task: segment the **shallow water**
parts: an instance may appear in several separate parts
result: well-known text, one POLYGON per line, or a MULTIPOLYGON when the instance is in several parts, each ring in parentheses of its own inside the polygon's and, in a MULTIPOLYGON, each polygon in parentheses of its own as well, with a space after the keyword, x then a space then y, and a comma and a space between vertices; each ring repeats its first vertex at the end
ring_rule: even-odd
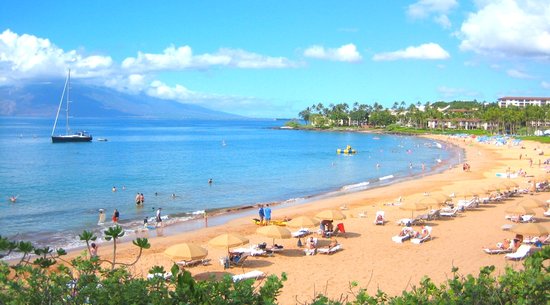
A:
POLYGON ((107 226, 113 210, 117 208, 121 214, 121 224, 128 229, 139 227, 145 217, 152 217, 158 207, 173 220, 194 218, 199 211, 251 205, 268 202, 276 202, 331 192, 359 190, 429 172, 438 165, 447 166, 456 153, 444 145, 440 148, 431 140, 413 137, 381 135, 351 132, 324 132, 274 129, 285 122, 272 120, 216 121, 162 120, 129 118, 119 119, 74 119, 72 124, 93 133, 95 141, 91 143, 52 144, 50 140, 52 120, 24 118, 1 118, 0 123, 0 221, 0 235, 56 246, 70 247, 78 245, 77 236, 85 229, 99 231, 103 228, 97 225, 99 208, 106 209, 107 226), (336 148, 343 148, 348 144, 359 151, 355 156, 337 155, 336 148), (134 198, 137 192, 145 194, 144 207, 135 207, 134 198), (17 203, 10 203, 7 198, 12 195, 19 195, 17 203), (107 142, 97 142, 97 138, 107 138, 107 142), (381 183, 377 178, 391 176, 381 183), (117 192, 111 190, 115 185, 117 192))

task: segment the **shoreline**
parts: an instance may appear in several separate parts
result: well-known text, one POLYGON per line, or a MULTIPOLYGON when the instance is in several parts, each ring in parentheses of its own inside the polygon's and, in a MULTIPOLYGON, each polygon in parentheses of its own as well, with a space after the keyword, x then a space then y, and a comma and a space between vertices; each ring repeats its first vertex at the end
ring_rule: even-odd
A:
MULTIPOLYGON (((272 257, 252 257, 243 272, 259 269, 268 274, 280 275, 284 271, 288 277, 278 301, 282 304, 293 304, 310 300, 316 291, 320 291, 333 298, 349 293, 349 281, 356 281, 372 295, 379 288, 390 295, 394 295, 417 284, 424 275, 430 276, 436 283, 445 280, 452 267, 458 266, 461 274, 478 273, 481 266, 495 265, 497 274, 503 271, 505 266, 520 268, 519 264, 507 263, 502 256, 484 254, 481 250, 482 246, 490 245, 512 234, 499 229, 504 222, 504 209, 517 199, 494 204, 484 205, 478 209, 466 212, 455 218, 430 222, 434 230, 433 239, 421 245, 393 243, 390 238, 400 230, 396 220, 410 215, 410 211, 403 211, 394 206, 384 205, 401 196, 405 197, 426 192, 441 192, 449 194, 458 190, 471 188, 497 181, 496 172, 504 172, 508 166, 515 170, 528 167, 526 159, 518 160, 518 152, 535 157, 533 148, 549 145, 523 141, 527 148, 493 146, 445 136, 432 135, 427 138, 454 144, 463 149, 462 162, 469 162, 473 171, 467 172, 456 166, 437 173, 370 189, 312 200, 306 203, 278 207, 273 210, 274 219, 284 216, 293 217, 300 215, 314 216, 320 210, 331 208, 337 209, 345 203, 347 210, 342 211, 349 217, 344 221, 347 233, 346 238, 338 238, 344 250, 329 256, 319 255, 304 257, 302 250, 296 247, 296 239, 275 240, 286 248, 283 252, 272 257), (376 210, 385 210, 387 222, 383 227, 372 224, 376 210), (360 212, 366 212, 367 218, 357 217, 360 212)), ((233 274, 243 273, 240 269, 224 269, 218 263, 218 257, 225 255, 226 250, 209 247, 208 240, 222 233, 229 232, 248 236, 251 245, 268 239, 255 233, 257 227, 247 215, 256 216, 256 210, 251 208, 230 219, 219 218, 223 225, 211 226, 165 236, 149 237, 151 248, 144 251, 141 260, 129 269, 135 276, 146 276, 152 265, 161 265, 168 271, 174 262, 162 253, 170 245, 182 242, 189 242, 201 245, 208 249, 212 264, 188 269, 197 279, 206 279, 208 275, 233 274)), ((128 242, 118 244, 117 261, 131 261, 137 253, 137 248, 128 242)), ((99 253, 109 259, 112 246, 107 243, 101 245, 99 253)), ((515 180, 523 186, 528 182, 523 177, 515 180)), ((69 258, 78 255, 83 251, 70 251, 69 258)), ((209 217, 209 224, 215 224, 217 217, 209 217)), ((535 195, 548 200, 548 195, 543 193, 535 195)), ((527 170, 533 173, 535 168, 527 170)))
MULTIPOLYGON (((353 185, 344 185, 334 189, 325 192, 277 201, 266 202, 239 206, 214 208, 210 210, 206 210, 207 220, 208 225, 205 227, 205 218, 202 216, 198 216, 181 221, 177 221, 160 229, 150 230, 142 230, 141 227, 137 228, 125 228, 126 232, 133 235, 127 234, 120 240, 121 244, 130 243, 134 239, 140 237, 153 238, 168 237, 183 233, 189 233, 209 227, 214 227, 221 226, 229 222, 253 215, 255 216, 249 219, 252 224, 252 218, 257 217, 256 210, 260 205, 270 204, 274 212, 280 209, 292 208, 310 204, 323 200, 364 192, 386 187, 391 187, 392 185, 421 179, 444 172, 459 165, 461 161, 456 162, 456 157, 464 153, 464 149, 455 144, 439 139, 432 138, 428 136, 418 136, 440 141, 451 147, 446 150, 451 152, 449 158, 440 163, 431 167, 431 170, 406 176, 397 176, 391 175, 390 179, 380 179, 385 177, 379 177, 374 180, 369 182, 365 187, 355 188, 345 188, 353 185)), ((85 250, 85 245, 84 245, 64 249, 70 252, 75 252, 85 250)), ((109 243, 102 240, 99 245, 109 243)), ((201 215, 198 213, 191 213, 194 215, 201 215)), ((286 214, 285 216, 278 218, 286 218, 286 214)), ((170 222, 170 219, 164 222, 170 222)))

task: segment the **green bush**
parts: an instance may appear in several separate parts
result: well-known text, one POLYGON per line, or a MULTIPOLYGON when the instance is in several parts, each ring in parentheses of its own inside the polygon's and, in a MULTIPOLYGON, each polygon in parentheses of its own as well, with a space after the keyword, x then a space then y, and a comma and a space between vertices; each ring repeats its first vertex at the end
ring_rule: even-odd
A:
MULTIPOLYGON (((188 271, 180 271, 176 264, 171 269, 172 276, 168 281, 161 277, 146 279, 135 277, 127 270, 127 265, 104 261, 96 257, 90 259, 86 254, 69 261, 62 260, 66 253, 62 250, 54 251, 48 248, 34 248, 30 243, 9 241, 0 236, 0 253, 7 255, 14 252, 20 253, 23 257, 11 266, 4 262, 0 262, 0 304, 209 304, 277 304, 277 298, 287 277, 283 272, 281 279, 273 275, 258 283, 251 279, 234 283, 230 277, 226 276, 221 280, 195 281, 188 271), (107 264, 108 268, 102 268, 102 262, 107 264), (31 261, 31 252, 35 258, 31 261)), ((478 275, 460 275, 457 268, 452 269, 453 276, 444 283, 437 285, 428 277, 424 277, 418 285, 398 296, 389 296, 381 290, 374 295, 369 295, 365 288, 358 288, 357 283, 352 283, 349 296, 336 300, 332 300, 320 294, 308 303, 317 305, 326 304, 338 305, 383 304, 395 305, 406 304, 549 304, 550 278, 548 274, 549 269, 550 247, 546 247, 526 259, 524 263, 524 270, 517 271, 510 267, 506 268, 505 273, 499 276, 494 275, 494 266, 482 267, 478 275)), ((165 274, 164 268, 156 266, 149 271, 153 274, 165 274)), ((143 249, 147 247, 148 241, 143 239, 133 244, 143 249)), ((93 240, 93 235, 86 233, 80 236, 85 240, 93 240)), ((112 235, 118 235, 115 229, 112 235)))

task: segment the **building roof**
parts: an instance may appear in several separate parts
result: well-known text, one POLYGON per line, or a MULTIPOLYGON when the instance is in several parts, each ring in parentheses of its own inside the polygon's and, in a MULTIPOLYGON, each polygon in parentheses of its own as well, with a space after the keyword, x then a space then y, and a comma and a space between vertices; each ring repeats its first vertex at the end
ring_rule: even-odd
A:
POLYGON ((521 101, 519 100, 532 101, 550 101, 550 97, 502 97, 497 100, 501 101, 505 101, 510 100, 510 101, 514 100, 521 101))

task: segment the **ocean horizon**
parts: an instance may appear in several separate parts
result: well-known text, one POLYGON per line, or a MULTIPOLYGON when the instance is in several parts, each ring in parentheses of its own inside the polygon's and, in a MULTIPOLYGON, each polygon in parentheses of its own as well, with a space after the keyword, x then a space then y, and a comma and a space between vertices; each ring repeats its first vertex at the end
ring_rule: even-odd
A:
POLYGON ((102 230, 111 225, 110 218, 115 207, 120 211, 120 223, 128 232, 142 227, 143 219, 153 217, 157 208, 161 207, 163 215, 168 215, 167 224, 181 223, 202 216, 204 211, 220 211, 266 203, 297 202, 313 196, 323 196, 344 192, 353 192, 417 177, 453 166, 460 162, 460 151, 452 146, 421 137, 350 132, 305 131, 280 129, 284 122, 280 120, 244 120, 214 121, 130 118, 106 119, 72 119, 72 125, 90 132, 95 137, 92 143, 70 143, 52 144, 50 136, 53 119, 33 118, 2 118, 0 125, 0 185, 1 235, 12 239, 33 241, 37 245, 70 248, 81 246, 78 236, 84 230, 90 230, 101 236, 102 230), (358 152, 353 155, 336 154, 336 150, 351 145, 358 152), (106 223, 98 226, 98 209, 106 210, 106 223), (137 193, 144 193, 145 201, 141 207, 135 205, 134 198, 137 193), (18 196, 17 202, 9 203, 9 196, 18 196), (100 137, 108 141, 97 141, 100 137))

